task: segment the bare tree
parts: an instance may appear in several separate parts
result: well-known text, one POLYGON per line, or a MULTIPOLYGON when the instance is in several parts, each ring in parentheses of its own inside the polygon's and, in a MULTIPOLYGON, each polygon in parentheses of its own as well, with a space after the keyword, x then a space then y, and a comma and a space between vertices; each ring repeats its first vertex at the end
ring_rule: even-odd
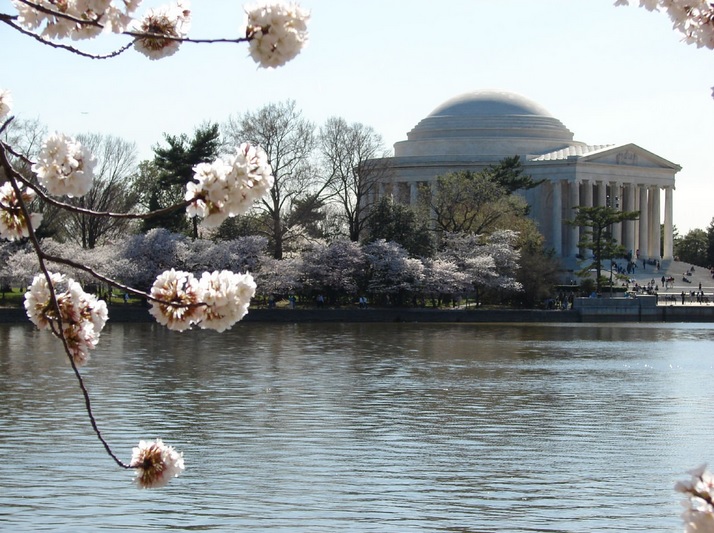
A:
MULTIPOLYGON (((31 182, 37 184, 37 180, 30 167, 29 160, 36 157, 47 134, 47 128, 38 118, 32 119, 15 119, 3 130, 0 141, 13 146, 18 156, 9 155, 15 170, 31 182)), ((66 219, 66 212, 50 204, 36 200, 31 203, 31 211, 43 214, 43 222, 37 230, 38 237, 43 238, 51 237, 56 238, 60 237, 63 230, 63 226, 66 219)), ((4 182, 6 178, 4 169, 0 167, 0 183, 4 182)))
POLYGON ((303 117, 293 100, 284 102, 268 104, 256 112, 248 112, 230 117, 224 127, 224 137, 227 142, 237 145, 247 141, 261 146, 267 154, 274 178, 274 183, 269 198, 262 200, 260 206, 269 216, 264 219, 270 227, 264 225, 261 232, 268 237, 274 258, 281 259, 283 255, 285 240, 290 228, 287 222, 292 211, 298 201, 308 198, 319 199, 325 186, 316 180, 311 160, 315 147, 315 126, 303 117))
POLYGON ((390 170, 385 147, 381 136, 370 127, 359 123, 348 124, 344 118, 331 117, 320 130, 319 139, 320 152, 325 173, 325 183, 340 208, 340 216, 344 221, 350 241, 358 241, 368 221, 371 204, 378 183, 386 178, 390 170))
MULTIPOLYGON (((137 163, 137 149, 135 144, 115 136, 93 133, 77 136, 81 143, 89 148, 97 159, 93 186, 87 194, 80 198, 71 199, 68 203, 87 209, 100 212, 131 212, 135 207, 139 198, 136 192, 131 186, 137 163)), ((78 242, 84 249, 93 248, 105 240, 121 234, 126 230, 131 221, 125 218, 101 217, 91 216, 82 212, 69 212, 65 224, 66 236, 78 242)))

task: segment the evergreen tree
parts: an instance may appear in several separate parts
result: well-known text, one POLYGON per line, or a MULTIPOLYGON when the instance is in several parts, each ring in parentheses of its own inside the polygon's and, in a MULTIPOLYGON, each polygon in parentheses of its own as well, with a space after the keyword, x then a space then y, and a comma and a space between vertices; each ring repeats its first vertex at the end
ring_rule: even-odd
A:
POLYGON ((639 211, 621 211, 615 208, 607 206, 597 206, 593 207, 576 207, 577 213, 575 217, 569 224, 583 228, 590 228, 582 231, 578 247, 592 251, 592 260, 580 271, 579 275, 585 275, 594 267, 596 271, 596 289, 599 294, 601 287, 601 279, 602 261, 624 256, 625 252, 624 246, 620 245, 611 233, 611 225, 627 220, 636 220, 639 216, 639 211))
MULTIPOLYGON (((153 174, 153 179, 142 179, 140 176, 139 181, 144 188, 148 210, 157 210, 184 201, 185 185, 192 180, 194 173, 193 169, 197 164, 214 160, 218 155, 221 144, 218 124, 205 124, 198 127, 190 139, 185 133, 178 136, 164 134, 164 139, 168 146, 164 147, 156 145, 153 149, 155 155, 151 167, 144 165, 140 167, 150 175, 153 174)), ((143 226, 144 231, 159 227, 176 232, 189 233, 189 223, 184 209, 178 209, 168 213, 146 220, 143 226)), ((195 239, 198 235, 198 222, 194 216, 191 233, 195 239)))
POLYGON ((408 206, 395 202, 389 197, 383 197, 373 208, 368 223, 368 234, 367 242, 373 242, 380 239, 390 242, 398 243, 407 250, 412 257, 430 257, 434 252, 434 245, 431 233, 424 223, 419 222, 416 213, 408 206))

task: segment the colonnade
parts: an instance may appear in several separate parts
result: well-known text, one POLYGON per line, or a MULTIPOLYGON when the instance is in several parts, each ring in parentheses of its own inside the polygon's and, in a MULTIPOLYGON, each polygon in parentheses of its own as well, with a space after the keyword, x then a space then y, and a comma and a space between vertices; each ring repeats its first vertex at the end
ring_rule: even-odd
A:
POLYGON ((607 206, 626 211, 639 211, 640 215, 638 220, 628 220, 612 225, 612 235, 629 253, 642 259, 673 259, 673 186, 662 187, 658 185, 627 183, 616 181, 594 180, 583 179, 579 181, 565 180, 549 181, 551 204, 551 242, 557 254, 564 257, 575 257, 582 252, 578 247, 580 228, 566 223, 576 216, 573 208, 580 206, 584 207, 607 206), (665 190, 664 209, 664 241, 662 244, 660 231, 661 219, 661 188, 665 190), (664 251, 660 257, 660 248, 664 251))

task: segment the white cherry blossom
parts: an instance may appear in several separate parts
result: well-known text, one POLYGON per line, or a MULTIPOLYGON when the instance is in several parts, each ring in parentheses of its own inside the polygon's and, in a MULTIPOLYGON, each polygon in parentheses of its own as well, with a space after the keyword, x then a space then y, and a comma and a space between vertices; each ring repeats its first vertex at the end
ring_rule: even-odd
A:
POLYGON ((160 438, 153 441, 140 441, 138 447, 134 447, 130 467, 136 469, 134 483, 140 488, 155 488, 162 487, 168 484, 172 478, 179 476, 185 468, 183 454, 178 452, 171 446, 165 445, 160 438))
MULTIPOLYGON (((10 182, 5 182, 0 187, 0 237, 12 240, 17 240, 21 238, 29 236, 29 227, 21 209, 19 200, 10 182)), ((35 192, 28 188, 21 192, 23 201, 26 206, 35 198, 35 192)), ((36 228, 40 225, 42 218, 42 214, 38 213, 30 213, 30 222, 32 227, 36 228)))
POLYGON ((691 481, 679 482, 675 485, 675 490, 686 495, 686 499, 682 503, 685 509, 682 515, 685 525, 685 533, 714 533, 714 477, 705 464, 690 471, 691 481))
POLYGON ((262 3, 247 8, 246 36, 250 41, 250 54, 256 63, 265 68, 273 68, 281 66, 298 55, 307 42, 308 37, 307 28, 310 13, 293 3, 262 3))
POLYGON ((180 1, 173 5, 168 5, 149 10, 140 21, 134 25, 134 31, 139 33, 158 34, 158 37, 137 37, 134 43, 134 48, 139 52, 154 60, 173 55, 179 48, 182 41, 174 39, 182 39, 186 37, 190 26, 190 13, 188 1, 180 1))
POLYGON ((29 30, 36 30, 44 25, 40 34, 44 37, 50 39, 57 39, 70 38, 76 40, 94 38, 105 29, 117 33, 124 32, 131 20, 131 15, 136 9, 140 2, 134 1, 120 1, 115 3, 111 0, 35 0, 31 3, 12 0, 18 14, 18 24, 29 30), (32 4, 37 5, 40 9, 35 8, 32 4))
POLYGON ((192 202, 187 208, 187 216, 198 216, 203 219, 202 224, 206 227, 218 227, 226 218, 246 213, 255 202, 268 194, 274 182, 271 169, 265 151, 248 143, 242 143, 233 155, 218 159, 211 163, 202 163, 194 167, 194 181, 187 184, 185 199, 192 202))
MULTIPOLYGON (((665 11, 672 21, 673 27, 684 35, 684 41, 689 44, 694 44, 698 47, 705 47, 714 50, 714 4, 707 0, 639 0, 639 5, 650 11, 665 11)), ((619 6, 630 5, 629 0, 616 0, 614 5, 619 6)))
POLYGON ((151 296, 161 301, 152 301, 150 312, 160 323, 173 330, 183 331, 195 325, 205 329, 213 329, 220 332, 230 328, 247 314, 250 302, 255 293, 256 285, 251 274, 237 274, 227 270, 204 272, 199 281, 191 273, 171 269, 158 276, 151 290, 151 296))
POLYGON ((151 289, 150 295, 160 301, 151 301, 151 307, 149 311, 159 323, 172 330, 181 331, 188 329, 195 323, 201 320, 204 315, 204 306, 199 305, 201 301, 202 291, 195 277, 190 273, 171 269, 158 276, 151 289))
POLYGON ((7 90, 0 90, 0 120, 2 120, 9 115, 12 109, 13 102, 11 93, 7 90))
POLYGON ((36 173, 40 182, 50 194, 59 196, 80 197, 84 195, 92 188, 93 172, 96 161, 88 150, 73 138, 60 133, 56 133, 49 136, 43 145, 36 163, 32 165, 32 171, 36 173))
POLYGON ((203 301, 206 305, 204 319, 197 325, 204 329, 211 329, 221 332, 231 328, 235 323, 239 321, 248 313, 248 309, 251 299, 255 295, 256 285, 251 274, 237 274, 227 270, 204 273, 200 280, 203 301))
POLYGON ((24 307, 29 318, 39 329, 51 329, 53 333, 57 334, 60 318, 62 325, 62 332, 73 360, 78 367, 84 365, 90 358, 89 351, 95 347, 108 317, 106 302, 84 292, 79 283, 58 273, 50 273, 50 278, 60 312, 59 318, 51 297, 50 287, 44 274, 37 274, 25 295, 24 307))

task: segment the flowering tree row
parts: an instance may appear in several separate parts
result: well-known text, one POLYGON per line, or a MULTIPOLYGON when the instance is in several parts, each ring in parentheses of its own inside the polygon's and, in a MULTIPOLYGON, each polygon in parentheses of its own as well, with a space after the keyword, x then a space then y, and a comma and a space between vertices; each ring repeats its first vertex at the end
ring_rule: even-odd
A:
MULTIPOLYGON (((92 187, 96 161, 92 153, 76 139, 58 131, 45 139, 36 158, 32 161, 6 143, 0 143, 0 166, 3 178, 0 187, 0 237, 13 241, 26 238, 31 243, 35 272, 24 299, 28 317, 39 329, 48 330, 60 340, 82 390, 92 426, 109 455, 122 467, 135 470, 135 483, 142 488, 163 486, 184 469, 183 455, 161 441, 140 441, 128 465, 119 459, 102 436, 92 412, 88 394, 79 371, 98 342, 109 313, 105 302, 84 291, 82 283, 60 271, 67 267, 103 283, 146 298, 151 303, 151 312, 159 322, 180 330, 194 326, 224 331, 244 316, 257 287, 250 273, 237 274, 229 270, 206 272, 198 277, 171 269, 158 273, 148 292, 126 284, 85 262, 53 252, 35 233, 43 216, 32 208, 39 202, 88 216, 111 218, 148 218, 157 214, 95 212, 75 206, 65 200, 84 197, 92 187), (19 171, 29 167, 31 176, 19 171)), ((234 39, 198 40, 188 38, 191 14, 186 1, 148 10, 142 17, 134 18, 142 0, 12 0, 16 14, 0 14, 0 22, 44 44, 86 57, 108 59, 132 48, 154 60, 174 54, 183 43, 227 42, 248 44, 251 57, 262 67, 279 67, 297 55, 307 39, 306 24, 309 15, 295 4, 261 4, 246 11, 245 35, 234 39), (95 55, 57 41, 67 38, 76 41, 98 37, 105 32, 124 35, 129 43, 107 54, 95 55)), ((195 167, 193 179, 186 187, 184 201, 163 210, 186 209, 187 216, 199 217, 207 227, 245 212, 271 190, 274 177, 263 148, 242 142, 232 153, 195 167)), ((13 101, 9 89, 0 88, 0 134, 10 126, 13 101)))
MULTIPOLYGON (((221 271, 235 269, 250 272, 257 285, 255 296, 264 299, 301 295, 311 298, 319 294, 333 303, 355 300, 358 295, 366 295, 373 301, 398 303, 405 296, 433 298, 473 294, 485 289, 513 292, 520 290, 520 285, 515 279, 520 254, 514 247, 517 235, 511 231, 498 231, 485 238, 463 234, 445 235, 443 249, 432 258, 415 259, 399 244, 381 239, 367 244, 360 244, 343 238, 329 243, 314 243, 299 254, 278 261, 267 254, 267 243, 264 237, 245 237, 230 241, 213 242, 201 239, 193 240, 164 229, 155 229, 145 234, 134 235, 109 245, 87 250, 71 245, 48 242, 45 248, 54 255, 70 256, 93 268, 110 264, 107 274, 127 285, 148 288, 160 276, 185 276, 190 284, 192 273, 204 271, 221 271), (167 265, 172 265, 176 270, 165 272, 167 265)), ((24 286, 32 280, 34 252, 26 246, 13 250, 8 244, 4 247, 5 267, 0 272, 0 283, 24 286)), ((58 264, 68 276, 87 286, 94 280, 85 272, 58 264)), ((173 329, 184 329, 191 324, 174 318, 169 325, 173 329)), ((187 321, 191 315, 190 308, 185 313, 187 321)))

